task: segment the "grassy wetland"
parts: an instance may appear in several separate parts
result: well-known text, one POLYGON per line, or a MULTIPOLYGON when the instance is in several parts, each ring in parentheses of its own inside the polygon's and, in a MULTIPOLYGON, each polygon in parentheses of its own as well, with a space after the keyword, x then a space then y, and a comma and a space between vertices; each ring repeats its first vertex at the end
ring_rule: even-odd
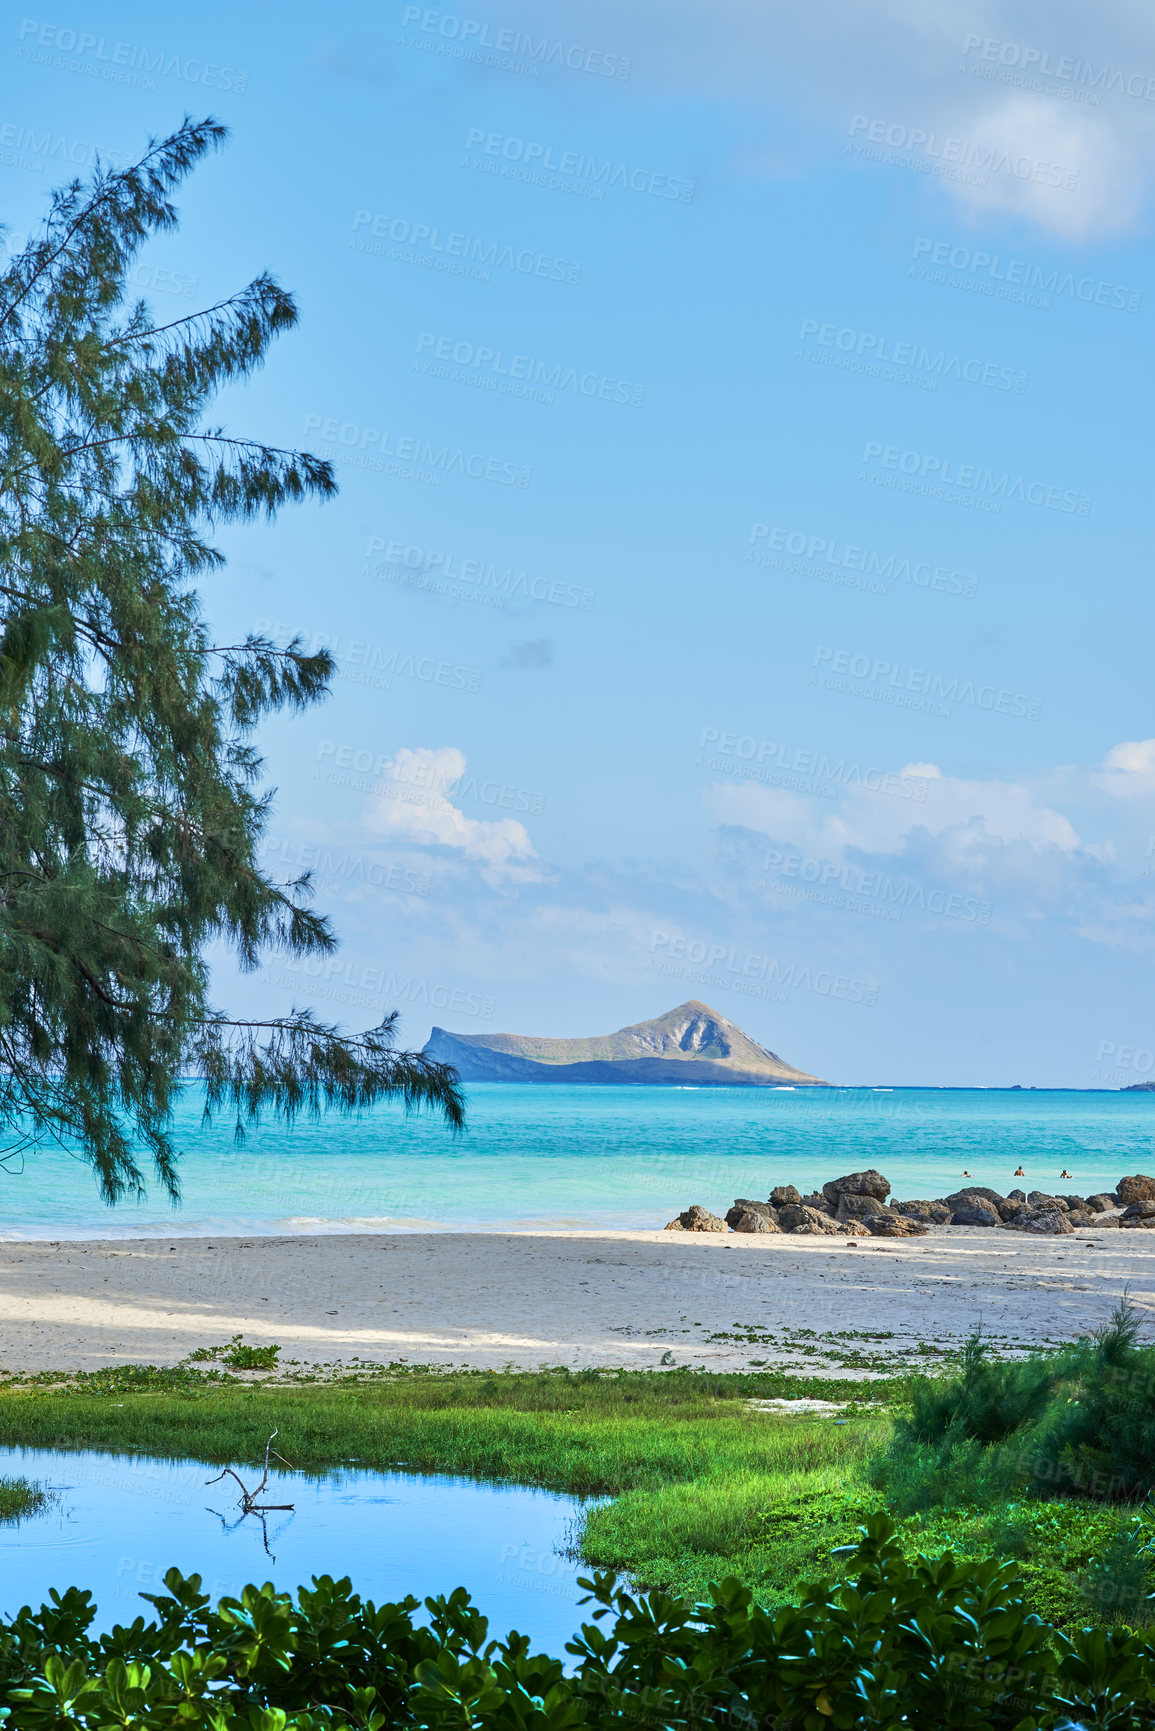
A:
MULTIPOLYGON (((349 1464, 519 1482, 590 1498, 578 1539, 583 1562, 620 1571, 638 1585, 704 1596, 711 1582, 736 1574, 769 1606, 791 1602, 803 1581, 839 1574, 838 1556, 871 1510, 889 1509, 908 1554, 1015 1557, 1031 1609, 1059 1627, 1147 1619, 1151 1528, 1144 1504, 1155 1352, 1136 1345, 1133 1319, 1123 1316, 1096 1340, 1005 1360, 975 1341, 936 1377, 907 1375, 853 1379, 773 1373, 717 1374, 693 1370, 502 1373, 369 1366, 301 1377, 289 1367, 228 1368, 252 1363, 232 1342, 202 1362, 165 1370, 131 1367, 71 1377, 9 1379, 0 1389, 0 1444, 256 1463, 274 1426, 286 1461, 310 1474, 349 1464)), ((21 1512, 16 1491, 0 1510, 8 1519, 21 1512)))

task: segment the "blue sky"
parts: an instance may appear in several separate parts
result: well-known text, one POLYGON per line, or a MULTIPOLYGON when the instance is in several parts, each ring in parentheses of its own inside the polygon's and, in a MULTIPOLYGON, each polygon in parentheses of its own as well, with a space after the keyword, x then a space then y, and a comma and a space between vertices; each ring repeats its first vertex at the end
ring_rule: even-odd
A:
POLYGON ((277 801, 267 851, 288 876, 311 864, 343 947, 317 978, 278 959, 244 979, 221 957, 217 996, 234 1008, 278 1014, 297 1001, 354 1027, 399 1006, 410 1045, 431 1028, 581 1034, 609 1030, 700 996, 801 1068, 841 1082, 1110 1086, 1155 1074, 1150 982, 1155 884, 1155 729, 1150 674, 1151 141, 1155 123, 1155 25, 1142 8, 975 4, 846 6, 570 4, 286 8, 245 0, 176 19, 131 4, 11 17, 2 44, 4 216, 16 236, 37 219, 48 188, 99 150, 127 160, 187 112, 218 114, 233 138, 185 187, 182 228, 141 255, 140 288, 166 316, 212 303, 268 267, 297 295, 302 319, 256 380, 220 403, 229 428, 334 457, 341 497, 227 536, 228 570, 205 589, 205 610, 227 639, 247 627, 329 643, 340 670, 327 705, 262 732, 277 801))

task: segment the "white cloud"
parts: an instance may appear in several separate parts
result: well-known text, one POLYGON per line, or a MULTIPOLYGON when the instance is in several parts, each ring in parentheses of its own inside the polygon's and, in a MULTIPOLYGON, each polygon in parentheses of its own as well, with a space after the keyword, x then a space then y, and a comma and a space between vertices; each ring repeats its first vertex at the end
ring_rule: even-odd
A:
POLYGON ((1114 797, 1121 799, 1149 798, 1155 795, 1155 738, 1139 741, 1125 741, 1112 748, 1105 756, 1100 770, 1092 776, 1092 785, 1114 797))
MULTIPOLYGON (((930 148, 898 146, 892 162, 862 160, 861 173, 898 174, 933 185, 971 214, 1002 213, 1072 242, 1107 236, 1135 227, 1155 173, 1155 104, 1147 98, 1148 79, 1155 76, 1155 11, 1132 0, 1092 9, 1076 0, 1056 0, 1044 9, 1025 0, 881 0, 869 7, 852 0, 717 0, 707 9, 695 0, 559 0, 550 10, 550 34, 633 59, 623 98, 715 99, 726 104, 738 141, 730 167, 793 177, 847 149, 854 115, 933 138, 930 148), (963 160, 943 149, 947 139, 963 141, 963 160)), ((540 0, 496 0, 498 21, 543 34, 540 0)))
POLYGON ((749 828, 832 860, 841 858, 847 850, 878 855, 900 854, 917 831, 944 840, 959 862, 974 865, 993 845, 1020 844, 1072 854, 1081 851, 1080 837, 1062 814, 1040 803, 1029 788, 1013 782, 971 781, 945 776, 934 763, 910 763, 890 778, 877 778, 882 786, 893 785, 893 792, 872 791, 862 786, 851 787, 837 812, 821 811, 817 803, 790 793, 749 784, 713 784, 704 795, 708 811, 718 822, 749 828))
POLYGON ((480 866, 488 881, 539 882, 541 873, 531 862, 538 857, 523 824, 511 818, 485 820, 468 817, 445 794, 455 790, 464 779, 468 760, 457 747, 403 748, 384 766, 383 778, 391 783, 369 802, 365 818, 376 833, 420 846, 448 848, 480 866))

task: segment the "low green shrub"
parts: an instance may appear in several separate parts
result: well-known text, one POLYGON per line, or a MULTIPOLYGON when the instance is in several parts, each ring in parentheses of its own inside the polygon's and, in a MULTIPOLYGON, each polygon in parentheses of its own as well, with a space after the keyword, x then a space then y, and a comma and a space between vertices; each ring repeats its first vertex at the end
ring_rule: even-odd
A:
POLYGON ((1155 1348, 1137 1345, 1138 1318, 1125 1300, 1104 1328, 1060 1351, 1009 1362, 992 1362, 980 1337, 971 1338, 957 1376, 912 1382, 910 1410, 897 1421, 890 1447, 875 1465, 873 1477, 891 1507, 902 1513, 939 1506, 984 1506, 1016 1496, 1069 1497, 1120 1503, 1142 1501, 1155 1484, 1155 1348))
POLYGON ((1127 1628, 1087 1630, 1068 1639, 1025 1610, 1014 1563, 904 1557, 887 1516, 869 1516, 841 1585, 824 1579, 807 1586, 796 1605, 767 1613, 737 1579, 724 1580, 705 1605, 655 1592, 635 1598, 606 1573, 585 1582, 593 1615, 569 1645, 570 1675, 559 1658, 532 1653, 526 1636, 495 1640, 463 1589, 426 1603, 430 1621, 416 1624, 417 1599, 377 1606, 354 1595, 349 1581, 322 1576, 292 1598, 267 1584, 211 1606, 198 1577, 168 1572, 165 1595, 147 1595, 157 1614, 93 1639, 91 1594, 72 1588, 35 1613, 26 1607, 0 1631, 0 1711, 11 1731, 103 1731, 103 1727, 185 1727, 189 1731, 317 1731, 332 1726, 425 1731, 601 1731, 631 1723, 654 1731, 792 1726, 800 1731, 934 1727, 936 1731, 1055 1731, 1077 1722, 1132 1731, 1155 1720, 1155 1647, 1127 1628))

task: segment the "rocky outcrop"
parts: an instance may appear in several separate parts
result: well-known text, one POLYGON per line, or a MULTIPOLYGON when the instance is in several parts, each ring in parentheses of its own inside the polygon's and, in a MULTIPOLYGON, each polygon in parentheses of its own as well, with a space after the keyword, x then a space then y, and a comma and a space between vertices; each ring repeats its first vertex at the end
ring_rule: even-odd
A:
POLYGON ((849 1192, 843 1192, 838 1195, 834 1218, 840 1222, 852 1220, 866 1221, 873 1215, 892 1212, 874 1196, 849 1192))
POLYGON ((957 1226, 995 1227, 999 1225, 1001 1218, 995 1207, 979 1198, 970 1203, 955 1209, 951 1215, 951 1224, 957 1226))
POLYGON ((1069 1205, 1066 1198, 1036 1190, 1029 1193, 1027 1199, 1032 1208, 1057 1208, 1064 1212, 1068 1211, 1069 1205))
POLYGON ((673 1230, 716 1233, 725 1233, 728 1229, 725 1221, 701 1205, 693 1205, 667 1224, 665 1230, 669 1231, 673 1230))
POLYGON ((894 1202, 889 1205, 892 1213, 930 1225, 937 1224, 947 1224, 951 1221, 952 1210, 945 1201, 917 1199, 903 1202, 894 1202))
POLYGON ((781 1233, 782 1229, 775 1218, 766 1210, 743 1209, 736 1211, 732 1209, 728 1212, 727 1220, 733 1231, 741 1233, 781 1233))
POLYGON ((777 1226, 777 1212, 772 1204, 745 1198, 737 1198, 725 1217, 727 1225, 737 1230, 737 1219, 744 1213, 752 1212, 765 1216, 773 1225, 777 1226))
POLYGON ((889 1181, 877 1170, 869 1169, 865 1171, 852 1173, 823 1184, 822 1193, 832 1210, 836 1210, 839 1197, 845 1194, 864 1196, 885 1203, 891 1187, 889 1181))
POLYGON ((889 1237, 907 1237, 925 1235, 928 1230, 927 1224, 887 1211, 868 1217, 864 1223, 870 1236, 889 1237))
POLYGON ((1011 1229, 1039 1235, 1070 1235, 1073 1231, 1066 1209, 1039 1208, 1026 1210, 1010 1222, 1011 1229))
POLYGON ((993 1204, 1006 1200, 999 1192, 983 1186, 968 1186, 947 1196, 942 1200, 953 1209, 970 1206, 983 1201, 993 1204))
POLYGON ((835 1235, 838 1229, 833 1217, 827 1213, 803 1204, 790 1204, 778 1210, 779 1224, 786 1232, 835 1235))
POLYGON ((1155 1180, 1138 1175, 1121 1181, 1119 1192, 1150 1188, 1151 1196, 1132 1196, 1121 1217, 1121 1194, 1103 1192, 1087 1198, 1015 1189, 1006 1196, 987 1186, 971 1185, 940 1198, 886 1201, 891 1187, 884 1175, 872 1168, 825 1182, 820 1190, 803 1196, 794 1185, 776 1185, 768 1201, 738 1197, 722 1219, 697 1204, 669 1223, 667 1230, 824 1235, 901 1237, 919 1235, 936 1226, 993 1228, 999 1225, 1038 1235, 1067 1235, 1094 1227, 1155 1227, 1155 1180))
POLYGON ((1125 1207, 1135 1202, 1155 1199, 1155 1178, 1145 1175, 1138 1174, 1122 1178, 1116 1186, 1116 1193, 1119 1204, 1125 1207))

